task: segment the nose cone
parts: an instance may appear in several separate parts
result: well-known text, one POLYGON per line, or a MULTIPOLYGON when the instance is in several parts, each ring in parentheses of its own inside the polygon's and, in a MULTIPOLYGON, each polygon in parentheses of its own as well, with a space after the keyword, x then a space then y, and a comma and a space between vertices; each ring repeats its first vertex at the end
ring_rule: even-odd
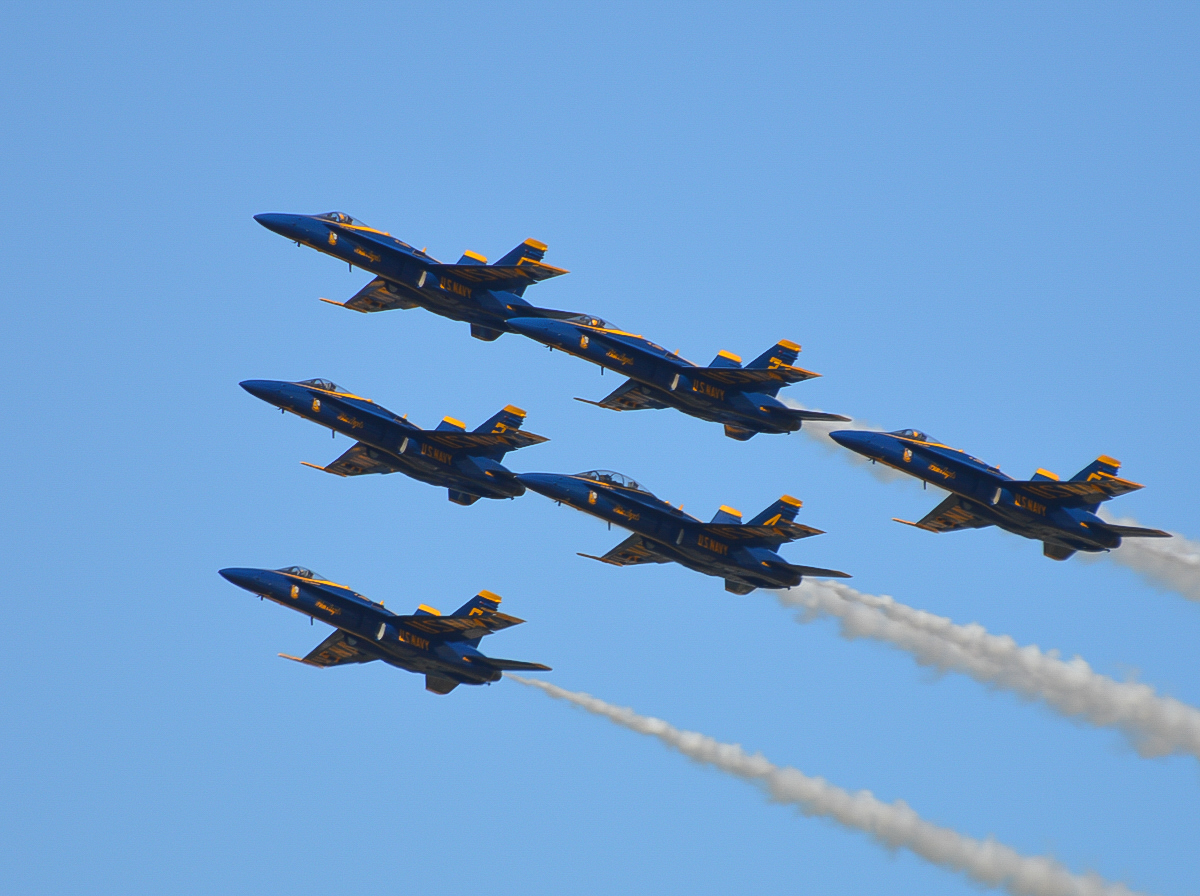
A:
POLYGON ((515 476, 517 480, 528 489, 553 499, 560 500, 565 493, 564 481, 570 478, 560 474, 538 473, 522 473, 515 476))
POLYGON ((260 593, 264 592, 263 570, 248 568, 226 568, 219 570, 219 574, 228 581, 237 586, 251 592, 260 593))
POLYGON ((858 453, 868 455, 876 453, 875 445, 877 434, 868 431, 843 430, 831 432, 828 436, 840 445, 858 453))
POLYGON ((263 226, 276 233, 294 239, 299 230, 299 225, 304 216, 291 214, 271 213, 266 213, 253 216, 255 220, 263 226))
POLYGON ((272 404, 279 405, 282 395, 282 386, 289 385, 278 381, 260 380, 248 380, 238 383, 242 388, 255 397, 272 404))

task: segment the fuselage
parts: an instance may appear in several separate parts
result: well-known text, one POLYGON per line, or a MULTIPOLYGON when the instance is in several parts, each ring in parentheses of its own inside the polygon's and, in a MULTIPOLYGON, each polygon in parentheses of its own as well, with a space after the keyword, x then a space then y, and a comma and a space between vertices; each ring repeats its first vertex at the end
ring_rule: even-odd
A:
POLYGON ((261 225, 289 239, 369 272, 386 280, 396 298, 384 300, 374 310, 419 306, 445 317, 502 332, 511 331, 505 322, 508 318, 528 313, 529 303, 514 293, 475 286, 433 273, 438 260, 385 232, 367 226, 345 214, 308 215, 269 213, 254 216, 261 225))
POLYGON ((366 398, 303 382, 248 380, 239 384, 249 393, 275 406, 355 439, 379 453, 373 459, 411 477, 430 484, 495 499, 521 496, 525 490, 512 472, 494 459, 464 451, 452 451, 437 443, 436 434, 422 429, 366 398))
POLYGON ((527 487, 547 497, 633 532, 654 543, 655 552, 694 571, 739 582, 754 588, 787 588, 799 584, 801 578, 778 553, 765 547, 749 547, 728 543, 704 532, 704 523, 646 491, 573 475, 542 473, 526 473, 517 476, 527 487))
POLYGON ((464 642, 432 638, 397 621, 397 616, 382 605, 338 584, 292 572, 249 568, 230 568, 219 571, 222 576, 239 587, 331 625, 350 636, 349 645, 391 665, 408 671, 447 677, 465 684, 483 684, 501 678, 499 671, 472 664, 472 658, 484 655, 464 642))
POLYGON ((1121 545, 1121 538, 1105 528, 1103 520, 1083 507, 1065 507, 1037 496, 1022 488, 1020 483, 994 467, 961 451, 937 442, 891 433, 846 430, 831 433, 829 437, 851 450, 970 500, 989 521, 1006 531, 1073 550, 1096 552, 1112 549, 1121 545))
POLYGON ((510 329, 551 347, 627 376, 648 388, 655 400, 698 418, 767 433, 785 433, 800 430, 801 421, 786 415, 789 408, 773 396, 728 386, 705 377, 697 365, 636 334, 623 331, 598 318, 582 316, 568 319, 512 318, 507 322, 510 329))

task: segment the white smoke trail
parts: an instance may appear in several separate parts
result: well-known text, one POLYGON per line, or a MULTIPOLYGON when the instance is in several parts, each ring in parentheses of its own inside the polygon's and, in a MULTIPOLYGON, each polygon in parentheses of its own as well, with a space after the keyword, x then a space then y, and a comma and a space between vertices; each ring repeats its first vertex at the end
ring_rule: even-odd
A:
POLYGON ((802 622, 821 616, 837 617, 844 637, 879 639, 912 654, 919 664, 963 673, 985 684, 1013 691, 1024 697, 1040 700, 1064 715, 1096 725, 1114 727, 1125 733, 1143 757, 1187 752, 1200 759, 1200 710, 1175 699, 1159 695, 1152 686, 1134 682, 1120 682, 1095 672, 1083 658, 1061 659, 1056 651, 1043 651, 1034 645, 1019 646, 1011 637, 990 634, 980 624, 958 625, 947 618, 911 608, 887 596, 867 595, 836 581, 806 580, 800 587, 775 593, 782 604, 803 609, 802 622))
MULTIPOLYGON (((1189 539, 1177 533, 1172 533, 1173 538, 1124 538, 1121 547, 1103 555, 1115 562, 1134 570, 1153 586, 1175 592, 1190 600, 1200 601, 1200 543, 1189 539)), ((1137 526, 1137 521, 1130 518, 1110 518, 1107 514, 1101 513, 1103 517, 1118 525, 1137 526)))
POLYGON ((793 768, 776 766, 760 754, 748 755, 739 745, 722 743, 702 734, 677 729, 660 719, 640 715, 631 709, 614 706, 587 694, 568 691, 553 685, 508 674, 515 681, 540 689, 555 698, 565 700, 638 733, 649 735, 696 761, 760 785, 774 801, 796 805, 804 815, 823 817, 867 834, 889 849, 906 848, 935 864, 964 874, 979 884, 1004 888, 1017 896, 1133 896, 1133 892, 1123 884, 1109 882, 1094 874, 1076 875, 1054 859, 1044 856, 1026 856, 990 838, 981 841, 924 820, 904 802, 884 803, 867 791, 849 792, 818 777, 811 777, 793 768))
MULTIPOLYGON (((834 452, 847 461, 865 467, 873 476, 881 481, 890 482, 913 479, 888 466, 872 462, 865 457, 839 445, 829 437, 829 433, 841 429, 876 429, 871 424, 853 419, 849 422, 817 421, 804 421, 800 433, 808 437, 830 452, 834 452)), ((807 407, 791 399, 780 397, 779 400, 787 406, 800 410, 821 410, 807 407)))

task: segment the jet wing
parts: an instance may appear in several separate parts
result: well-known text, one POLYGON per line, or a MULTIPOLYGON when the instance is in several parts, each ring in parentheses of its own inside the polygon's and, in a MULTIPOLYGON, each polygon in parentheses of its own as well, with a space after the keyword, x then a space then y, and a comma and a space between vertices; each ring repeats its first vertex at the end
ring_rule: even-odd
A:
POLYGON ((995 524, 977 511, 983 508, 952 493, 932 511, 916 523, 895 518, 895 521, 937 533, 987 527, 995 524))
POLYGON ((477 449, 492 449, 503 446, 513 450, 548 441, 548 438, 522 430, 511 429, 503 433, 479 433, 441 430, 437 431, 425 431, 419 436, 422 440, 443 446, 450 450, 477 449))
POLYGON ((631 379, 620 386, 609 395, 600 401, 596 402, 580 398, 575 399, 582 402, 617 411, 627 411, 643 409, 663 409, 670 406, 655 398, 650 389, 631 379))
POLYGON ((653 543, 636 534, 629 537, 607 553, 601 557, 580 553, 580 556, 617 566, 639 565, 647 563, 670 563, 671 559, 657 552, 653 543))
POLYGON ((348 635, 343 630, 336 630, 304 658, 283 654, 278 655, 284 658, 323 668, 333 666, 371 662, 379 658, 364 651, 360 648, 361 640, 348 635))
POLYGON ((1085 481, 1059 481, 1047 480, 1015 481, 1004 484, 1010 488, 1018 489, 1046 500, 1058 502, 1068 506, 1078 506, 1106 501, 1118 496, 1144 488, 1140 484, 1103 473, 1092 473, 1095 478, 1085 481))
POLYGON ((481 656, 473 656, 468 659, 473 664, 484 665, 497 670, 526 671, 552 671, 550 667, 542 664, 481 656))
POLYGON ((529 259, 523 259, 514 266, 447 264, 430 265, 430 272, 440 278, 444 276, 457 281, 489 289, 526 285, 567 273, 569 271, 529 259))
POLYGON ((323 467, 302 461, 306 465, 325 472, 344 477, 371 474, 386 474, 395 472, 397 468, 387 461, 385 454, 360 442, 356 443, 332 463, 323 467))
POLYGON ((780 385, 794 383, 818 377, 820 374, 790 365, 780 365, 765 368, 715 367, 703 367, 689 368, 684 371, 688 376, 698 378, 736 388, 745 388, 758 385, 780 385))
POLYGON ((777 523, 770 525, 708 524, 703 527, 703 533, 726 542, 751 541, 784 543, 825 533, 823 531, 791 521, 780 519, 777 523))
POLYGON ((384 621, 398 624, 436 636, 452 635, 466 639, 489 634, 524 622, 524 620, 498 612, 490 612, 475 615, 453 616, 419 615, 391 617, 384 621))
POLYGON ((396 309, 410 309, 419 307, 417 303, 393 291, 389 283, 382 278, 377 277, 344 303, 322 298, 322 301, 364 313, 396 309))

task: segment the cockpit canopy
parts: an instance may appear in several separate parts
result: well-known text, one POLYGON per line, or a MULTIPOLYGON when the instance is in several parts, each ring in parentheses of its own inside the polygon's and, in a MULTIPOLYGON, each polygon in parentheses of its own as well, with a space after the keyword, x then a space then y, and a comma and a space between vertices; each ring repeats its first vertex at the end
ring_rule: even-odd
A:
POLYGON ((564 319, 567 321, 608 330, 619 329, 612 324, 600 318, 588 315, 578 315, 570 317, 564 319))
POLYGON ((631 478, 617 472, 604 470, 594 470, 577 474, 581 478, 621 487, 637 491, 649 493, 647 489, 631 478))
POLYGON ((923 442, 941 444, 940 441, 924 432, 911 429, 905 429, 894 431, 890 434, 905 438, 912 439, 923 442))
POLYGON ((315 216, 318 218, 338 223, 362 227, 367 227, 364 223, 344 213, 335 211, 315 216))
POLYGON ((322 576, 313 572, 312 570, 302 567, 296 566, 292 566, 276 570, 282 573, 288 574, 303 578, 324 581, 328 581, 322 576))
POLYGON ((318 388, 326 391, 345 394, 345 390, 340 387, 331 381, 321 378, 315 378, 301 381, 297 384, 318 388))

